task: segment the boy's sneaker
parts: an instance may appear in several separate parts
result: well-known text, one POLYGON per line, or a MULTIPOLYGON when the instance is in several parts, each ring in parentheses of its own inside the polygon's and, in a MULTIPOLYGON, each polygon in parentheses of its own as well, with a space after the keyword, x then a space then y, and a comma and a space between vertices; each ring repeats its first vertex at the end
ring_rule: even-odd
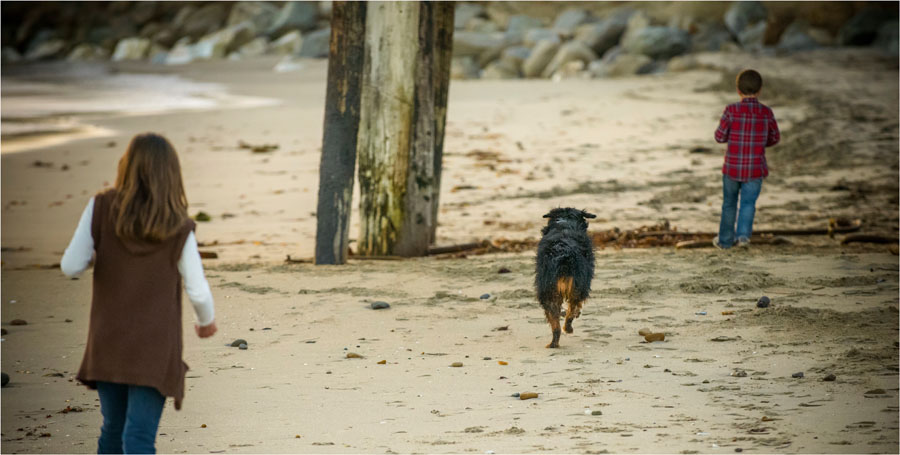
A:
POLYGON ((717 248, 717 249, 724 250, 725 248, 719 243, 719 239, 718 236, 715 236, 712 241, 713 246, 717 248))
POLYGON ((747 238, 742 237, 737 240, 737 246, 740 248, 749 248, 750 242, 751 241, 747 238))

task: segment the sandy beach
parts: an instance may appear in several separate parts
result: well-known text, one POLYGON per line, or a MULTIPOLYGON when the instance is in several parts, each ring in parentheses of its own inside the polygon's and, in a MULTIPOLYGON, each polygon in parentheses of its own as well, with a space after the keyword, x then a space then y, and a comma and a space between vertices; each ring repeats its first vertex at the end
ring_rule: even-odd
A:
MULTIPOLYGON (((156 447, 162 453, 736 453, 897 453, 898 445, 898 259, 885 245, 841 244, 841 236, 790 237, 788 245, 757 245, 742 251, 607 248, 598 250, 593 296, 558 351, 543 348, 551 335, 532 291, 534 252, 393 261, 352 261, 343 267, 284 263, 284 259, 312 257, 326 69, 325 60, 303 60, 298 71, 275 73, 276 58, 218 61, 168 67, 139 63, 111 64, 115 75, 148 75, 194 86, 183 97, 206 99, 210 105, 167 105, 162 113, 132 107, 75 114, 72 120, 105 133, 49 144, 47 134, 3 136, 2 183, 2 368, 12 379, 2 391, 2 452, 94 453, 101 420, 96 394, 73 382, 86 339, 92 272, 70 281, 56 267, 89 196, 114 181, 117 161, 132 135, 149 130, 167 135, 179 151, 191 215, 203 210, 213 219, 197 226, 198 240, 219 258, 203 262, 215 297, 219 334, 205 341, 194 336, 189 305, 185 309, 185 361, 190 365, 184 409, 165 408, 156 447), (665 342, 646 343, 637 331, 645 327, 666 333, 665 342), (253 153, 246 145, 278 145, 268 153, 253 153), (225 346, 240 337, 249 343, 248 351, 225 346), (512 394, 537 391, 537 399, 520 400, 512 394), (755 307, 762 295, 772 298, 770 308, 755 307), (389 302, 391 309, 371 310, 373 301, 389 302)), ((490 239, 537 239, 547 209, 572 205, 598 214, 590 229, 632 229, 666 220, 681 231, 715 231, 720 211, 722 147, 711 138, 724 105, 734 101, 733 74, 751 65, 767 79, 761 99, 774 109, 784 140, 768 153, 771 172, 758 203, 755 229, 824 228, 836 216, 863 220, 863 233, 898 236, 898 67, 896 59, 860 49, 825 49, 784 57, 734 53, 698 53, 699 70, 616 79, 574 80, 452 81, 450 90, 438 246, 490 239)), ((81 82, 47 80, 45 86, 76 99, 81 82)), ((7 85, 32 76, 3 70, 4 119, 8 116, 7 85)), ((356 237, 359 223, 354 213, 349 236, 356 237)), ((21 91, 20 106, 28 107, 29 92, 21 91)))

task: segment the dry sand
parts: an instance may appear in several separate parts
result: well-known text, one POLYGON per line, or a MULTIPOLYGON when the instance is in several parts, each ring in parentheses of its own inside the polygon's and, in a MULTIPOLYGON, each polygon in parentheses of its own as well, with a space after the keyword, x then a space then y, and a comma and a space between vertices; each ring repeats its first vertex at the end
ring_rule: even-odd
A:
MULTIPOLYGON (((2 368, 13 380, 2 392, 2 452, 93 452, 101 421, 95 394, 71 382, 83 352, 89 308, 91 272, 75 282, 40 267, 57 263, 88 197, 113 179, 117 160, 131 135, 149 129, 165 133, 179 149, 192 214, 202 209, 214 218, 198 227, 198 238, 221 258, 205 262, 216 302, 220 333, 210 341, 195 338, 187 310, 185 358, 191 367, 184 410, 165 410, 158 440, 160 452, 695 452, 898 452, 898 259, 883 246, 839 245, 839 238, 795 238, 792 246, 755 246, 748 251, 599 250, 593 297, 558 351, 543 349, 551 334, 532 294, 533 252, 448 260, 354 261, 340 268, 281 264, 284 256, 311 257, 314 243, 318 156, 322 129, 325 62, 309 60, 299 72, 274 74, 272 58, 246 62, 209 62, 178 68, 120 64, 122 73, 162 72, 198 82, 223 84, 233 94, 278 101, 277 105, 144 115, 94 115, 89 123, 115 135, 2 155, 2 326, 10 332, 2 343, 2 368), (647 343, 636 333, 644 326, 667 333, 665 342, 647 343), (253 154, 238 143, 279 145, 273 153, 253 154), (224 346, 238 337, 250 342, 246 352, 224 346), (773 298, 771 309, 754 307, 761 294, 773 298), (371 311, 369 302, 389 301, 391 309, 371 311), (518 400, 511 394, 538 391, 538 399, 518 400), (84 412, 59 413, 69 405, 84 412), (10 326, 19 317, 29 325, 10 326)), ((710 138, 723 107, 735 97, 727 89, 735 69, 753 64, 768 79, 763 101, 773 106, 785 139, 769 153, 771 172, 758 205, 756 228, 822 227, 832 215, 863 218, 866 233, 898 235, 898 73, 896 60, 861 51, 831 50, 784 58, 721 54, 700 55, 703 70, 609 81, 454 81, 451 86, 439 245, 485 238, 535 238, 547 208, 576 205, 599 214, 593 228, 633 228, 665 218, 683 230, 714 231, 720 206, 721 150, 710 138)))

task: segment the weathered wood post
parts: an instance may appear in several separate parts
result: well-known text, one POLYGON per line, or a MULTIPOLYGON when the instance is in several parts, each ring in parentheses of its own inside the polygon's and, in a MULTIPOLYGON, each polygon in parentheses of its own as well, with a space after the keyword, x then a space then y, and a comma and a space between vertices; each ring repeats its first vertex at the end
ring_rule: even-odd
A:
MULTIPOLYGON (((436 85, 442 83, 434 73, 440 65, 435 52, 437 15, 450 14, 450 26, 452 30, 452 7, 429 2, 370 2, 367 15, 360 126, 358 143, 361 223, 359 241, 359 253, 367 255, 423 256, 432 240, 435 221, 437 184, 435 174, 440 160, 435 158, 438 135, 443 136, 443 121, 436 122, 436 85)), ((446 112, 446 100, 444 95, 442 115, 446 112)), ((445 67, 449 75, 449 61, 445 67)))
POLYGON ((454 24, 454 3, 447 1, 433 2, 434 32, 434 107, 435 138, 434 145, 434 180, 432 200, 432 223, 429 238, 429 244, 435 244, 438 221, 441 182, 443 149, 449 90, 454 24))
POLYGON ((367 3, 363 2, 347 1, 335 1, 332 7, 331 31, 323 141, 319 173, 320 180, 317 207, 317 223, 315 257, 315 264, 346 264, 348 250, 348 234, 356 160, 357 138, 360 116, 360 103, 367 3))

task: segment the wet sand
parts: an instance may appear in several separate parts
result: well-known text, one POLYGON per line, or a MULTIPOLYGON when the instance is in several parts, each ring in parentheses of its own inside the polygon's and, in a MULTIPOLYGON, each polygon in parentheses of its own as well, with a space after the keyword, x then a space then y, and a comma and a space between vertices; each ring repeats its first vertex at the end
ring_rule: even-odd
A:
MULTIPOLYGON (((2 283, 3 369, 13 380, 2 392, 3 452, 94 452, 100 421, 95 394, 71 382, 84 348, 90 295, 90 272, 75 282, 40 267, 57 263, 88 197, 114 179, 115 164, 132 134, 149 129, 165 133, 179 150, 192 214, 202 209, 214 218, 198 227, 198 238, 221 258, 205 262, 216 301, 220 333, 211 340, 197 340, 185 314, 185 358, 191 367, 184 410, 166 409, 157 442, 160 452, 565 452, 772 453, 894 453, 898 447, 898 259, 883 245, 839 245, 840 237, 792 238, 793 246, 755 246, 745 251, 599 250, 593 297, 558 351, 543 348, 551 334, 532 294, 533 252, 445 260, 355 261, 339 268, 281 264, 285 256, 312 256, 325 63, 310 60, 299 73, 273 73, 274 60, 215 62, 175 69, 123 64, 120 71, 174 73, 194 82, 223 84, 232 94, 282 100, 275 106, 104 118, 95 125, 115 131, 115 135, 2 156, 2 283), (665 342, 647 343, 636 332, 645 327, 666 333, 665 342), (270 153, 254 154, 239 143, 279 145, 270 153), (224 346, 238 337, 250 342, 246 352, 224 346), (539 392, 537 400, 517 400, 512 393, 539 392), (773 299, 770 309, 755 308, 762 294, 773 299), (367 306, 380 299, 392 308, 375 311, 367 306), (70 405, 84 412, 58 413, 70 405), (19 317, 29 325, 10 326, 19 317)), ((703 70, 609 81, 454 81, 451 86, 439 245, 478 239, 537 237, 543 212, 555 206, 578 206, 598 214, 594 229, 633 228, 666 219, 682 230, 713 231, 719 221, 721 150, 710 138, 722 109, 734 96, 725 90, 733 68, 754 64, 764 76, 785 140, 768 154, 771 170, 758 205, 756 228, 823 227, 832 216, 863 218, 864 232, 897 236, 897 64, 877 55, 850 51, 822 51, 791 59, 730 54, 702 54, 703 70)))

